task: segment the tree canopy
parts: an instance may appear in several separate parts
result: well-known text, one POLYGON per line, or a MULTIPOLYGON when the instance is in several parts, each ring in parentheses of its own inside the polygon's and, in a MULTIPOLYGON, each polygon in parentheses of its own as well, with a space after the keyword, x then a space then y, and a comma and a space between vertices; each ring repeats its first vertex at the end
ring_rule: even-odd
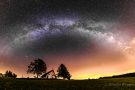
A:
POLYGON ((71 76, 68 70, 64 64, 61 64, 58 69, 57 71, 58 73, 58 77, 63 77, 63 79, 67 79, 70 80, 71 76))
POLYGON ((27 73, 29 73, 36 74, 37 78, 44 73, 46 73, 47 68, 46 64, 43 60, 38 58, 39 59, 37 59, 30 63, 30 65, 28 67, 27 73))
POLYGON ((11 77, 16 78, 18 76, 16 74, 9 70, 8 69, 5 73, 5 77, 11 77))

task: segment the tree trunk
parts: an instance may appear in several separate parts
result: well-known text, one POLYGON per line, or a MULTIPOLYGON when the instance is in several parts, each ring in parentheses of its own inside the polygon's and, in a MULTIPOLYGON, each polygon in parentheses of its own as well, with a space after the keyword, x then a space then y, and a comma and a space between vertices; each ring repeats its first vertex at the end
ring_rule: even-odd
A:
POLYGON ((37 74, 37 79, 39 75, 40 74, 37 74))

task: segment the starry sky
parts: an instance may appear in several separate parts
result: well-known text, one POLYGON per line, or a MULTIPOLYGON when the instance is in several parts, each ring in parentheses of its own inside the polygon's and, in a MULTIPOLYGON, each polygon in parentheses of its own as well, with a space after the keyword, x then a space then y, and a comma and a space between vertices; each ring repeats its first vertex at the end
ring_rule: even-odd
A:
POLYGON ((18 74, 18 78, 22 76, 26 77, 31 76, 26 73, 28 63, 39 57, 43 59, 46 63, 48 67, 48 70, 54 69, 57 70, 57 68, 61 63, 65 64, 72 75, 72 78, 76 79, 93 78, 98 78, 98 77, 114 75, 131 72, 135 71, 135 17, 135 0, 56 0, 0 0, 0 72, 3 73, 7 70, 10 70, 18 74))

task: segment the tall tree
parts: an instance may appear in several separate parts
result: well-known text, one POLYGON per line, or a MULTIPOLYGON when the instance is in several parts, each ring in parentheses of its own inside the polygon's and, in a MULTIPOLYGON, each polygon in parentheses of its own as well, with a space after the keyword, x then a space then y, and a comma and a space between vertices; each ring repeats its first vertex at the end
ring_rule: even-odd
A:
POLYGON ((37 59, 30 63, 30 65, 28 67, 27 73, 29 73, 36 74, 37 78, 44 73, 46 73, 47 68, 46 64, 43 60, 38 58, 39 59, 37 59))
POLYGON ((63 77, 63 79, 67 79, 70 80, 71 76, 69 72, 64 64, 61 64, 58 69, 57 71, 58 73, 58 77, 63 77))

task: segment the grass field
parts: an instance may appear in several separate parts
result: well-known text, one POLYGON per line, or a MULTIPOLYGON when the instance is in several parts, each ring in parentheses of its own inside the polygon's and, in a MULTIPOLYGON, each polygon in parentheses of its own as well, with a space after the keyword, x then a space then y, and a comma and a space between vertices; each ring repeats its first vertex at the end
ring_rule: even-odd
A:
POLYGON ((69 80, 71 81, 65 80, 44 80, 28 79, 14 79, 4 78, 6 79, 2 78, 4 79, 0 79, 0 90, 135 90, 135 78, 115 78, 103 79, 87 80, 69 80))

